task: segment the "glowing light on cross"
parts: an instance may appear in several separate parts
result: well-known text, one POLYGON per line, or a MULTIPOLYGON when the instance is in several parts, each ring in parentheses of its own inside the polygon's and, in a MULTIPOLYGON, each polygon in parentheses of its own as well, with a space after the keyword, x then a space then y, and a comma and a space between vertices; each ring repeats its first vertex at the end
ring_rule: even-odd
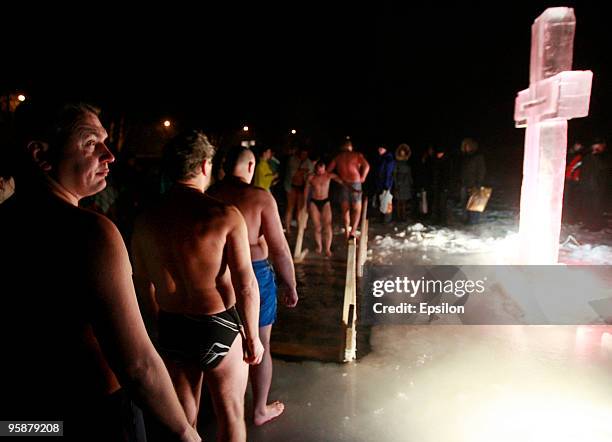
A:
POLYGON ((592 78, 592 71, 572 71, 573 43, 575 28, 575 16, 572 8, 557 7, 548 9, 532 24, 532 33, 529 88, 518 93, 515 106, 516 127, 526 127, 525 148, 521 197, 519 237, 519 261, 523 264, 556 264, 558 259, 567 143, 567 120, 588 115, 592 78))

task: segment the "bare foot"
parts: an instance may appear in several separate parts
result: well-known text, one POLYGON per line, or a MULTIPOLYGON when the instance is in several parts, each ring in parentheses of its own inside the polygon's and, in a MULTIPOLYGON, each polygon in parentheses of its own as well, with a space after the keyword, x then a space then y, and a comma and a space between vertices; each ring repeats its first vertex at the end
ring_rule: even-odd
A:
POLYGON ((317 254, 321 254, 322 252, 322 247, 317 247, 315 250, 317 254))
POLYGON ((261 414, 256 411, 254 414, 254 423, 256 426, 260 426, 274 419, 284 412, 284 404, 278 401, 273 402, 273 403, 266 405, 265 412, 261 414))
POLYGON ((331 257, 332 255, 332 254, 331 250, 326 250, 325 254, 327 257, 331 257))

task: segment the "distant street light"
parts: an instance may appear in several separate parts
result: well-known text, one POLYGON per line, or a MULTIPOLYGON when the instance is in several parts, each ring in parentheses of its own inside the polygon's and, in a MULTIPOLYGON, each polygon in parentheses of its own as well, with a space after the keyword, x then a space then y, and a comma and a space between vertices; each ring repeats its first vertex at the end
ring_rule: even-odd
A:
POLYGON ((17 98, 19 100, 17 101, 24 102, 26 100, 26 96, 22 94, 19 94, 17 98))
POLYGON ((245 125, 244 127, 243 125, 243 130, 244 132, 248 132, 249 131, 249 127, 245 125))
POLYGON ((164 127, 168 128, 169 127, 171 126, 171 122, 169 120, 165 120, 163 123, 164 127))
POLYGON ((294 129, 292 129, 291 132, 292 135, 295 135, 296 134, 296 130, 294 129))

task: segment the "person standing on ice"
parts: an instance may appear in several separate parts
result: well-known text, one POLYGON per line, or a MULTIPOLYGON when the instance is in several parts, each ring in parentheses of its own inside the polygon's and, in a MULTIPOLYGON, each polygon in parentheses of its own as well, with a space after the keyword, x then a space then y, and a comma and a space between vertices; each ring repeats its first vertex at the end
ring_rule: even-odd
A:
POLYGON ((394 185, 394 198, 397 203, 396 205, 397 209, 396 213, 398 221, 407 221, 407 206, 409 201, 412 200, 413 184, 413 179, 411 167, 409 161, 411 154, 411 148, 406 144, 400 144, 395 152, 396 164, 393 175, 394 185))
POLYGON ((583 212, 581 215, 586 228, 593 231, 598 231, 605 227, 604 213, 604 202, 606 197, 609 192, 611 171, 609 154, 607 152, 607 142, 601 138, 596 138, 591 146, 591 152, 584 156, 580 184, 580 197, 582 201, 583 212))
MULTIPOLYGON (((396 163, 392 152, 388 151, 387 146, 382 145, 377 148, 378 155, 376 159, 376 170, 374 178, 375 180, 375 189, 376 195, 373 202, 374 207, 379 206, 382 195, 385 192, 390 192, 393 185, 393 175, 396 163)), ((383 213, 383 221, 386 223, 390 223, 392 216, 392 212, 388 211, 383 213)))
POLYGON ((307 195, 312 192, 312 197, 308 204, 309 212, 314 224, 316 248, 317 253, 322 253, 322 236, 324 236, 325 248, 325 256, 332 257, 331 244, 333 236, 332 225, 332 215, 331 204, 329 196, 329 190, 331 179, 343 186, 343 183, 337 175, 326 171, 326 164, 323 160, 319 160, 315 165, 315 173, 308 178, 304 192, 304 198, 307 199, 307 195))
POLYGON ((337 174, 346 185, 341 188, 340 199, 343 216, 346 238, 348 239, 355 234, 360 219, 362 206, 362 185, 365 181, 370 169, 370 165, 361 153, 353 151, 353 145, 350 139, 347 139, 341 147, 341 151, 330 163, 327 170, 331 173, 337 168, 337 174))
POLYGON ((279 401, 268 403, 268 396, 272 382, 273 366, 270 350, 270 340, 272 327, 277 318, 277 294, 280 296, 285 306, 291 309, 297 305, 298 297, 294 266, 289 246, 282 230, 282 225, 275 200, 270 193, 250 184, 255 168, 255 157, 251 150, 243 147, 238 147, 229 151, 224 164, 226 174, 225 178, 210 188, 207 195, 235 206, 245 218, 252 266, 256 278, 260 296, 259 323, 259 335, 264 347, 262 363, 249 369, 253 395, 253 421, 255 425, 260 426, 281 415, 284 410, 284 404, 279 401))
POLYGON ((450 164, 445 150, 441 147, 437 147, 433 158, 432 177, 432 199, 431 222, 443 226, 447 224, 448 218, 448 211, 447 206, 450 183, 450 164))
POLYGON ((582 168, 582 163, 585 152, 584 145, 580 142, 576 142, 568 150, 568 157, 565 178, 564 203, 563 207, 565 221, 571 223, 575 222, 580 212, 581 202, 579 191, 580 179, 582 168))
MULTIPOLYGON (((478 151, 479 147, 477 141, 471 138, 465 138, 461 144, 462 161, 461 164, 461 204, 464 210, 471 192, 481 187, 484 182, 486 172, 486 168, 484 156, 478 151)), ((467 211, 466 219, 468 224, 475 224, 479 222, 480 218, 480 212, 467 211)))

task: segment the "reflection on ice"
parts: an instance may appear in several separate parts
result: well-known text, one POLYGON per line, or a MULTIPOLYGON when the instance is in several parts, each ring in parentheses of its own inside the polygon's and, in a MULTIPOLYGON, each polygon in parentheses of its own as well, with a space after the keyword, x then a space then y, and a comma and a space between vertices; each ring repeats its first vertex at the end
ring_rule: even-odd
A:
POLYGON ((421 442, 498 441, 551 441, 580 440, 596 442, 612 439, 612 378, 609 374, 612 362, 612 350, 606 343, 612 329, 604 327, 514 326, 377 326, 372 331, 372 353, 355 363, 348 365, 275 361, 275 381, 271 397, 285 401, 287 406, 284 417, 263 428, 250 428, 250 441, 417 441, 421 442))

